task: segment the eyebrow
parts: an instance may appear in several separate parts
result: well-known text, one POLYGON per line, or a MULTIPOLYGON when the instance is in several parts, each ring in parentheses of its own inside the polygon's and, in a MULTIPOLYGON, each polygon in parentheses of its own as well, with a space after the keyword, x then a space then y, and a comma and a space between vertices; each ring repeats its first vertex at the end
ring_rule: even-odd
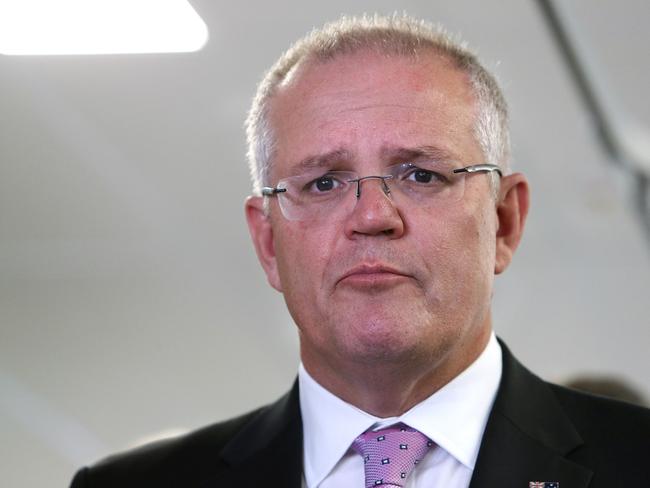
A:
POLYGON ((298 163, 292 166, 291 171, 293 173, 297 173, 316 168, 327 167, 331 167, 338 163, 346 161, 350 161, 353 157, 352 153, 348 150, 341 148, 321 154, 308 156, 299 161, 298 163))
POLYGON ((382 148, 381 152, 382 160, 386 161, 397 162, 420 161, 424 160, 437 162, 438 161, 459 161, 458 156, 442 148, 435 146, 426 145, 412 148, 398 147, 388 147, 382 148))
MULTIPOLYGON (((434 162, 441 161, 456 161, 460 160, 456 155, 440 147, 427 145, 410 148, 394 146, 389 146, 383 147, 380 151, 380 160, 390 163, 422 161, 425 160, 434 162)), ((354 154, 350 151, 343 148, 339 148, 325 153, 307 156, 291 167, 290 174, 299 174, 311 169, 324 168, 330 168, 334 166, 338 163, 349 162, 354 159, 354 154)))

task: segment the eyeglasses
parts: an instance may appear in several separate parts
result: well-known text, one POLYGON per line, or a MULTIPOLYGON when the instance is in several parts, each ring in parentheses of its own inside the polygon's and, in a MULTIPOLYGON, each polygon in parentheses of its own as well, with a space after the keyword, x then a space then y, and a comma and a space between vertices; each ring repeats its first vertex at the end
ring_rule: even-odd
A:
POLYGON ((262 187, 262 195, 266 197, 277 196, 282 213, 286 219, 296 221, 329 219, 344 211, 347 216, 352 210, 356 202, 361 196, 362 182, 377 180, 384 194, 390 197, 396 204, 409 203, 428 209, 433 209, 459 201, 463 197, 465 189, 465 175, 482 172, 503 174, 498 166, 489 164, 478 164, 455 169, 453 163, 437 162, 400 163, 387 167, 387 174, 380 176, 359 176, 356 172, 344 171, 310 172, 306 174, 288 177, 280 180, 275 187, 262 187), (352 198, 351 188, 356 189, 352 198))

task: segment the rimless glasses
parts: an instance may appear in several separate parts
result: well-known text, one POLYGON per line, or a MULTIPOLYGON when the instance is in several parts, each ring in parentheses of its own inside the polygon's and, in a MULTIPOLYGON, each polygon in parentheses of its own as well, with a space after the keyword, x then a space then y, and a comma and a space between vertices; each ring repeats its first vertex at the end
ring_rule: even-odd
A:
POLYGON ((350 212, 361 195, 362 183, 371 180, 378 181, 384 194, 390 197, 396 204, 409 203, 432 210, 458 201, 463 197, 466 185, 464 176, 479 172, 494 173, 503 176, 499 166, 488 164, 478 164, 458 168, 454 163, 436 162, 401 163, 387 167, 385 175, 360 176, 354 171, 339 171, 313 172, 285 178, 280 180, 275 187, 262 187, 262 195, 266 197, 277 197, 281 211, 286 219, 296 221, 329 219, 342 212, 350 212))

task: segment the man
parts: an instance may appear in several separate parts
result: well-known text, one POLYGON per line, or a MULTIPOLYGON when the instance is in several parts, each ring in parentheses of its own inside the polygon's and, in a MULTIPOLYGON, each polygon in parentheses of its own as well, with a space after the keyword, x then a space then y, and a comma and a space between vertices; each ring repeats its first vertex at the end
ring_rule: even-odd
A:
POLYGON ((649 486, 650 416, 644 409, 588 396, 546 384, 523 368, 493 335, 490 310, 493 277, 506 269, 521 238, 528 208, 528 185, 524 175, 509 172, 506 105, 495 81, 473 55, 424 23, 397 18, 345 19, 314 32, 293 46, 276 64, 261 83, 248 119, 249 156, 256 194, 246 201, 246 215, 255 249, 271 285, 282 293, 299 331, 301 363, 295 388, 275 404, 188 435, 119 455, 76 474, 73 487, 198 486, 360 487, 364 486, 451 487, 562 487, 649 486))

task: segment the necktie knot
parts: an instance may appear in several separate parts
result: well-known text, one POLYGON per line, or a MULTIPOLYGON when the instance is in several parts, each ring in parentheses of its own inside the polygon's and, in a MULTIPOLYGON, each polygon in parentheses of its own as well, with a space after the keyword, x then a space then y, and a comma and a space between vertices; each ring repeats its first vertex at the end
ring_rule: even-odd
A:
POLYGON ((433 442, 420 432, 401 423, 385 429, 374 431, 367 431, 355 439, 352 444, 352 448, 364 458, 365 483, 366 488, 378 486, 392 486, 403 487, 408 476, 432 446, 433 442))

